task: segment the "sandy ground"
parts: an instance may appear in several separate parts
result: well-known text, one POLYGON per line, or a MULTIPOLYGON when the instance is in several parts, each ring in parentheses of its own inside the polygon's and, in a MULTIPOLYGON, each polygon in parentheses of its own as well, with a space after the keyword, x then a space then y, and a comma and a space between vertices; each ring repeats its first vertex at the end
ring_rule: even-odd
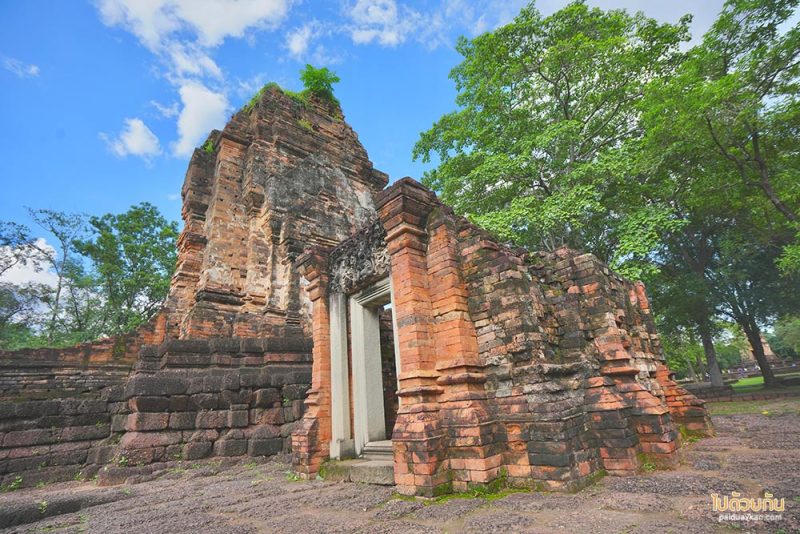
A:
POLYGON ((797 409, 779 415, 749 414, 715 415, 717 436, 686 445, 682 467, 673 471, 659 471, 626 478, 605 477, 597 484, 576 494, 516 493, 486 498, 450 498, 436 502, 400 499, 390 488, 357 484, 293 481, 286 463, 272 461, 222 466, 214 462, 180 465, 145 483, 100 489, 91 483, 70 482, 0 494, 0 509, 10 512, 36 507, 43 518, 27 524, 1 529, 2 533, 18 532, 165 533, 272 533, 351 532, 388 533, 415 532, 524 532, 541 533, 560 532, 623 533, 800 532, 800 416, 797 409), (785 499, 786 509, 780 522, 720 523, 711 508, 711 493, 728 494, 734 490, 755 498, 765 490, 785 499), (82 510, 46 517, 68 507, 80 495, 82 510))

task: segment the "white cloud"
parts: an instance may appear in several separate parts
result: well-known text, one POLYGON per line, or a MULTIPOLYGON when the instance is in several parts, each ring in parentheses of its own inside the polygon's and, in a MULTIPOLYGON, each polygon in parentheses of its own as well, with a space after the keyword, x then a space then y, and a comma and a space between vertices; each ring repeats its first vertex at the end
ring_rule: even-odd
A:
POLYGON ((226 37, 243 37, 247 29, 255 27, 273 27, 285 18, 289 9, 289 0, 180 0, 175 2, 178 16, 194 28, 198 35, 200 44, 204 46, 215 46, 221 44, 226 37))
MULTIPOLYGON (((244 38, 252 42, 252 30, 273 28, 286 18, 291 4, 295 0, 96 0, 97 9, 104 24, 110 27, 119 27, 133 34, 140 43, 160 58, 166 67, 165 78, 178 90, 182 105, 179 110, 177 104, 169 107, 150 102, 164 118, 177 117, 178 140, 172 144, 173 153, 180 156, 189 155, 196 144, 207 134, 209 129, 223 126, 229 106, 226 91, 232 88, 225 80, 223 71, 212 57, 212 50, 229 38, 244 38)), ((127 146, 123 133, 118 138, 108 140, 115 153, 133 153, 127 146)), ((149 149, 155 147, 160 151, 156 137, 151 133, 149 149)))
MULTIPOLYGON (((50 286, 55 286, 57 282, 57 275, 53 272, 46 268, 38 267, 35 263, 29 262, 25 265, 19 264, 15 265, 4 272, 0 277, 0 281, 21 285, 28 283, 38 283, 50 286)), ((38 238, 35 243, 37 249, 53 257, 57 256, 55 249, 43 238, 38 238)), ((4 254, 10 248, 6 247, 0 247, 0 255, 4 254)))
POLYGON ((314 45, 314 41, 331 34, 341 32, 341 28, 315 20, 313 20, 290 31, 286 34, 284 47, 288 50, 290 57, 298 61, 309 62, 315 65, 332 65, 340 62, 341 58, 338 54, 329 52, 327 48, 321 44, 314 45))
POLYGON ((312 38, 312 24, 307 24, 288 33, 286 39, 286 47, 293 58, 300 59, 306 55, 312 38))
POLYGON ((177 194, 169 194, 167 197, 168 200, 173 201, 179 200, 181 197, 181 195, 176 193, 177 194))
POLYGON ((374 41, 383 46, 394 47, 404 42, 410 33, 417 28, 421 20, 421 14, 407 7, 398 8, 395 0, 357 0, 356 4, 350 8, 349 16, 352 22, 349 30, 352 41, 356 44, 367 44, 374 41))
POLYGON ((117 156, 122 157, 129 155, 139 156, 147 160, 151 157, 161 153, 161 149, 159 141, 157 137, 145 124, 140 118, 126 118, 124 121, 124 127, 117 137, 110 137, 102 132, 100 136, 117 156))
POLYGON ((226 121, 229 104, 225 94, 213 91, 198 81, 189 81, 180 86, 179 93, 183 105, 178 120, 178 130, 179 138, 173 147, 173 151, 176 156, 189 156, 194 149, 212 129, 223 127, 226 121))
POLYGON ((160 103, 154 100, 151 100, 150 103, 158 112, 163 118, 169 118, 176 117, 179 112, 179 107, 177 102, 173 102, 171 105, 167 106, 160 103))
POLYGON ((357 0, 356 5, 352 8, 351 16, 357 24, 370 25, 374 24, 386 26, 394 23, 397 19, 398 10, 395 0, 357 0))
POLYGON ((109 26, 120 26, 132 33, 153 52, 158 52, 175 39, 185 40, 185 34, 189 33, 200 47, 214 47, 220 44, 228 37, 243 37, 248 29, 273 27, 285 18, 289 11, 290 0, 99 0, 98 7, 103 22, 109 26))
POLYGON ((218 79, 223 79, 222 71, 213 59, 201 48, 192 43, 178 42, 169 42, 165 47, 165 52, 171 64, 171 71, 168 76, 179 81, 189 77, 198 77, 209 76, 218 79))
POLYGON ((14 74, 20 78, 28 78, 37 77, 40 73, 40 68, 34 64, 27 64, 15 58, 7 57, 3 59, 3 68, 14 74))

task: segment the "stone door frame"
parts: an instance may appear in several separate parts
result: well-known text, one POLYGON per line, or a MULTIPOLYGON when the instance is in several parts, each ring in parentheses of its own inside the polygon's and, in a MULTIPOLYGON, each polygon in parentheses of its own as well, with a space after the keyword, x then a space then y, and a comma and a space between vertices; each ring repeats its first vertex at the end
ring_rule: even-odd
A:
MULTIPOLYGON (((331 415, 332 437, 330 445, 330 458, 339 459, 362 455, 363 448, 370 442, 387 440, 387 431, 390 440, 392 429, 386 429, 381 359, 379 309, 393 302, 392 277, 388 276, 353 294, 335 293, 330 294, 331 383, 331 415), (348 351, 347 320, 349 315, 350 325, 352 375, 348 367, 348 351), (351 377, 353 397, 353 437, 350 431, 350 381, 351 377)), ((395 360, 398 377, 400 373, 400 359, 396 320, 393 312, 393 336, 395 360)))

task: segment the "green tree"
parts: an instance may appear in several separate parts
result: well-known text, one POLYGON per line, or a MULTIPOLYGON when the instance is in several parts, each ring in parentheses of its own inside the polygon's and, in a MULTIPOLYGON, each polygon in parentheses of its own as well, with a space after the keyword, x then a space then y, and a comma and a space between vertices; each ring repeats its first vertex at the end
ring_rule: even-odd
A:
POLYGON ((634 167, 648 185, 638 188, 642 197, 659 205, 672 207, 677 216, 685 222, 674 231, 665 231, 662 249, 649 257, 656 263, 673 263, 672 270, 691 269, 708 287, 707 297, 715 314, 722 314, 735 321, 745 333, 768 384, 775 384, 764 354, 760 333, 787 305, 786 292, 797 292, 796 280, 779 278, 776 263, 788 274, 792 269, 791 253, 796 242, 796 215, 800 192, 797 158, 798 144, 797 125, 798 26, 780 31, 797 5, 797 0, 729 0, 701 44, 691 50, 672 77, 652 80, 640 105, 645 136, 632 148, 634 167))
POLYGON ((447 203, 503 238, 531 248, 554 248, 564 244, 591 250, 606 260, 616 260, 620 266, 630 251, 649 250, 657 239, 652 218, 668 224, 671 214, 660 206, 636 206, 630 218, 622 216, 629 207, 616 202, 617 186, 611 178, 625 155, 624 142, 642 136, 637 105, 648 82, 669 75, 681 58, 679 44, 688 38, 688 16, 675 25, 661 24, 640 14, 631 15, 622 10, 602 11, 577 0, 549 17, 544 17, 531 5, 523 9, 512 23, 469 41, 462 38, 456 47, 465 59, 451 73, 458 91, 456 103, 461 108, 440 118, 416 143, 413 155, 427 163, 436 155, 441 163, 424 177, 424 182, 439 192, 447 203))
POLYGON ((49 344, 54 345, 59 344, 59 328, 62 317, 64 296, 70 282, 70 272, 74 270, 77 254, 74 243, 85 232, 85 216, 77 214, 72 214, 46 209, 28 209, 29 214, 36 223, 44 230, 56 238, 56 248, 42 248, 43 262, 56 276, 56 284, 51 293, 41 300, 49 307, 49 316, 44 325, 44 333, 49 344))
MULTIPOLYGON (((707 372, 712 386, 722 387, 724 382, 717 356, 714 340, 718 330, 713 320, 716 310, 716 304, 708 282, 703 275, 705 264, 711 259, 703 254, 697 255, 693 249, 663 246, 659 254, 659 268, 648 275, 648 285, 654 308, 658 311, 657 320, 660 332, 673 342, 665 347, 678 347, 683 353, 692 354, 697 372, 707 372), (697 357, 697 351, 687 352, 686 347, 699 348, 705 358, 706 364, 701 366, 697 357)), ((671 355, 666 349, 668 359, 671 355)))
POLYGON ((0 282, 0 350, 11 350, 35 343, 36 335, 32 325, 36 323, 41 297, 46 288, 37 284, 25 284, 19 285, 6 282, 0 282))
POLYGON ((309 93, 335 102, 336 100, 333 93, 333 84, 340 82, 340 78, 332 71, 326 67, 316 68, 309 64, 306 64, 304 69, 301 71, 300 76, 305 88, 309 93))
POLYGON ((91 261, 98 290, 102 296, 103 308, 103 328, 106 334, 117 334, 129 331, 153 316, 167 296, 171 277, 175 269, 176 255, 177 224, 166 220, 154 206, 145 202, 130 208, 127 212, 120 214, 107 214, 101 217, 92 217, 89 222, 93 234, 91 238, 77 241, 75 247, 91 261))
MULTIPOLYGON (((800 206, 800 162, 797 157, 800 146, 800 102, 797 95, 800 82, 800 22, 785 28, 798 5, 798 0, 728 0, 717 20, 699 46, 693 48, 673 77, 656 80, 649 84, 645 101, 644 124, 654 152, 680 165, 687 159, 704 158, 707 164, 696 167, 699 172, 708 172, 715 183, 705 188, 707 194, 747 205, 754 196, 765 198, 775 213, 765 215, 795 234, 798 230, 798 212, 800 206)), ((785 252, 779 263, 786 273, 800 268, 800 246, 796 237, 780 243, 785 252)), ((688 186, 696 188, 696 175, 688 186)))
POLYGON ((781 318, 775 323, 774 332, 770 339, 770 343, 776 353, 781 353, 782 357, 798 358, 800 355, 800 316, 792 315, 788 315, 781 318))
POLYGON ((34 238, 31 236, 30 231, 26 226, 11 222, 0 221, 0 276, 15 266, 31 265, 36 270, 40 270, 43 259, 42 251, 34 238))

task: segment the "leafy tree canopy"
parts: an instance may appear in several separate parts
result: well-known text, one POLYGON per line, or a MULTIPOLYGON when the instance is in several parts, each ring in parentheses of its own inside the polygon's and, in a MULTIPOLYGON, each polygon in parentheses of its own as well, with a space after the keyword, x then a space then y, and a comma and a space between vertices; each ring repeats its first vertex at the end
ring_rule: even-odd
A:
POLYGON ((450 73, 457 86, 459 110, 444 116, 418 140, 412 155, 426 162, 437 156, 441 164, 423 178, 426 184, 439 191, 445 201, 501 237, 534 248, 553 248, 564 244, 592 250, 608 261, 640 249, 651 249, 658 237, 653 229, 670 221, 672 213, 660 205, 642 206, 623 218, 625 206, 614 200, 618 193, 617 171, 626 164, 624 142, 642 136, 636 104, 642 97, 646 83, 670 73, 681 57, 679 44, 688 38, 689 16, 674 25, 659 23, 640 14, 631 15, 621 10, 606 11, 588 7, 584 1, 577 1, 545 18, 530 4, 510 24, 470 41, 462 38, 457 47, 465 60, 450 73), (617 225, 609 224, 613 220, 625 221, 617 225))
POLYGON ((105 302, 108 332, 115 334, 131 330, 148 319, 156 312, 167 295, 171 276, 175 268, 176 254, 177 224, 166 220, 153 205, 145 202, 132 207, 125 213, 91 218, 89 222, 94 234, 91 239, 76 242, 77 249, 93 262, 96 280, 101 289, 105 302))
MULTIPOLYGON (((171 276, 175 268, 177 223, 167 221, 153 205, 142 203, 121 214, 111 214, 90 218, 87 225, 84 217, 51 210, 30 210, 34 220, 56 238, 56 247, 36 249, 38 265, 49 270, 57 280, 54 285, 0 283, 0 349, 49 346, 66 346, 128 331, 149 319, 167 296, 171 276)), ((19 225, 1 224, 6 240, 16 239, 16 250, 36 242, 30 238, 30 230, 19 225)))

